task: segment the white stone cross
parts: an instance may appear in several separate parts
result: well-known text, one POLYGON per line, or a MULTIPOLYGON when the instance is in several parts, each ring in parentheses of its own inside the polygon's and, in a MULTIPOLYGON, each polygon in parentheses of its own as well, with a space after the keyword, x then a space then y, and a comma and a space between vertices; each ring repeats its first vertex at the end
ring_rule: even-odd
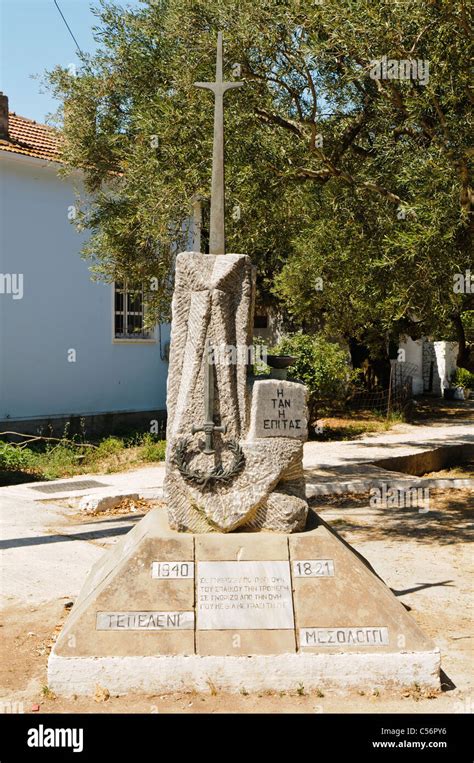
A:
POLYGON ((215 82, 197 82, 193 84, 198 87, 211 90, 215 97, 213 155, 211 200, 209 254, 225 254, 225 198, 224 175, 224 133, 223 110, 223 96, 227 90, 243 86, 244 82, 223 82, 223 54, 222 33, 219 31, 217 45, 216 76, 215 82))

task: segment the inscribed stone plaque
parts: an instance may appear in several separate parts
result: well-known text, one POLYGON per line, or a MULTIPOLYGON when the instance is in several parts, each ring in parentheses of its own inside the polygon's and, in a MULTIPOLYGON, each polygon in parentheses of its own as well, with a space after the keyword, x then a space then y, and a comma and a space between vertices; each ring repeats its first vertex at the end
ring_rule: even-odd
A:
POLYGON ((296 577, 323 577, 327 576, 330 577, 334 576, 334 561, 330 559, 315 559, 313 560, 305 560, 293 561, 293 575, 296 577))
POLYGON ((254 561, 240 562, 220 561, 218 562, 198 562, 197 577, 197 628, 201 630, 256 629, 294 629, 293 605, 289 561, 254 561))
POLYGON ((389 644, 388 628, 384 627, 346 627, 342 628, 304 628, 300 629, 300 645, 303 649, 305 647, 326 646, 342 646, 346 647, 361 646, 380 646, 389 644))
POLYGON ((307 440, 307 420, 306 389, 304 385, 294 382, 270 379, 255 382, 253 388, 249 439, 273 437, 288 437, 303 440, 307 440))
POLYGON ((163 562, 155 561, 152 564, 152 578, 157 579, 173 579, 194 578, 194 562, 172 561, 163 562))
POLYGON ((96 630, 151 630, 155 631, 166 630, 190 630, 194 628, 194 613, 191 611, 169 612, 153 611, 136 611, 134 612, 97 612, 96 621, 96 630))

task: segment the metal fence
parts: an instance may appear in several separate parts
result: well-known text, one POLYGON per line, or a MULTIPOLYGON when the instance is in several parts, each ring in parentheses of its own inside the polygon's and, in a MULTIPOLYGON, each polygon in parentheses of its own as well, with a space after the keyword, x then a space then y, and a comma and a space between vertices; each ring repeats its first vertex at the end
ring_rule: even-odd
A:
POLYGON ((392 362, 389 384, 386 389, 380 387, 369 390, 354 386, 349 391, 345 407, 350 410, 371 410, 388 416, 393 412, 402 413, 406 412, 413 397, 413 374, 416 367, 412 364, 397 362, 392 362))

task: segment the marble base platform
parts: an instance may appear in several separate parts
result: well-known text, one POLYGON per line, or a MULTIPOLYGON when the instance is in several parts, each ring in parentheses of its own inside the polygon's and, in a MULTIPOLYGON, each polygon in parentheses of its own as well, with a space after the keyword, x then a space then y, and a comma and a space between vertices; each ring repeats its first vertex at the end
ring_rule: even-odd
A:
POLYGON ((65 696, 80 695, 93 695, 97 686, 105 687, 114 695, 133 693, 151 694, 195 691, 207 693, 217 690, 230 692, 295 691, 302 686, 306 692, 321 689, 349 690, 354 689, 384 689, 410 687, 416 684, 425 688, 439 689, 439 650, 434 651, 381 654, 369 653, 251 655, 247 657, 182 655, 146 657, 89 657, 67 658, 51 654, 48 672, 48 684, 56 694, 65 696))
POLYGON ((141 692, 208 691, 212 687, 227 691, 295 690, 301 684, 307 689, 332 686, 338 688, 408 686, 415 684, 439 689, 440 653, 365 559, 358 554, 333 530, 312 513, 307 531, 288 535, 265 532, 185 534, 169 530, 165 511, 155 508, 93 566, 49 658, 48 686, 59 695, 92 694, 99 683, 113 693, 141 692))

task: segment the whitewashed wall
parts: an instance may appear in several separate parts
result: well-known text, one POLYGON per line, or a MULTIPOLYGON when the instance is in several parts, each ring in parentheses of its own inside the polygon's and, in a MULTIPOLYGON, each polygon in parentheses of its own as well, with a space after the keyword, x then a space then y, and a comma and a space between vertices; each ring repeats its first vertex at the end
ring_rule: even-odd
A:
MULTIPOLYGON (((0 419, 29 418, 62 415, 155 410, 165 408, 167 363, 161 359, 159 341, 147 344, 113 344, 112 286, 91 283, 88 265, 79 255, 82 239, 68 219, 68 206, 74 204, 75 198, 72 181, 59 179, 54 164, 0 152, 1 212, 0 273, 21 273, 24 277, 24 296, 16 301, 8 294, 0 294, 0 419), (76 349, 76 363, 68 362, 68 349, 76 349)), ((162 329, 163 345, 169 338, 169 327, 162 329)))
POLYGON ((409 337, 404 337, 400 339, 399 348, 403 350, 405 354, 404 360, 407 364, 410 364, 410 375, 412 375, 413 381, 413 394, 417 395, 422 394, 424 390, 423 375, 423 340, 413 340, 409 337))
POLYGON ((429 363, 434 362, 432 377, 432 387, 431 392, 435 395, 442 396, 445 388, 449 386, 450 380, 456 369, 456 359, 458 351, 458 346, 457 342, 433 341, 425 338, 415 341, 408 337, 402 337, 399 342, 399 349, 403 349, 405 353, 405 361, 417 369, 413 374, 413 386, 414 394, 421 394, 429 391, 429 363))
POLYGON ((458 349, 458 344, 454 342, 439 341, 433 343, 440 382, 440 394, 443 394, 444 390, 449 386, 453 374, 456 370, 456 360, 458 349))

